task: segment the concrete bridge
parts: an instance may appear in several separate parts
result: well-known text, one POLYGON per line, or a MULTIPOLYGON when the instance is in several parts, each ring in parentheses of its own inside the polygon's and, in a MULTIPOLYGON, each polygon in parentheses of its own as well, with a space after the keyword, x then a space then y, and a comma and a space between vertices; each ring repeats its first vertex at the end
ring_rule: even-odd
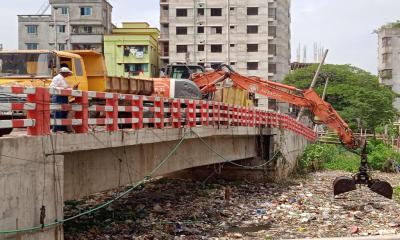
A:
POLYGON ((41 88, 1 87, 0 93, 14 94, 27 99, 23 102, 0 103, 1 111, 19 111, 27 113, 25 119, 4 120, 0 121, 0 128, 15 128, 16 133, 0 138, 0 239, 63 239, 62 223, 69 220, 63 218, 63 201, 76 199, 95 193, 127 185, 136 186, 154 177, 192 168, 247 159, 254 165, 266 166, 266 162, 272 162, 273 173, 275 179, 285 178, 295 168, 297 156, 301 153, 308 142, 315 140, 315 133, 307 127, 286 115, 270 111, 264 111, 221 103, 183 99, 171 99, 123 94, 88 92, 65 90, 52 90, 41 88), (74 96, 76 103, 60 105, 50 103, 50 95, 74 96), (74 117, 68 120, 52 119, 50 113, 55 110, 75 111, 74 117), (70 125, 74 130, 74 134, 50 133, 51 125, 70 125), (278 147, 282 153, 280 158, 272 159, 278 147))

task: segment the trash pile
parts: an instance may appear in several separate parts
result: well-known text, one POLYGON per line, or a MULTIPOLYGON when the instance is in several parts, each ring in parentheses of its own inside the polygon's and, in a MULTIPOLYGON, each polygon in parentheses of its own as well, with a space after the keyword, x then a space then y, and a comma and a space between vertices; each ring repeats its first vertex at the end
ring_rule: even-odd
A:
MULTIPOLYGON (((321 172, 310 175, 305 178, 293 179, 288 182, 279 184, 267 183, 225 182, 221 180, 205 183, 186 180, 161 179, 147 184, 104 209, 64 224, 65 240, 88 239, 287 239, 311 237, 330 237, 384 235, 400 233, 400 205, 394 201, 386 199, 364 188, 341 195, 334 199, 332 193, 332 181, 337 176, 346 173, 332 172, 321 172)), ((118 191, 111 191, 101 194, 96 194, 78 201, 70 201, 66 203, 65 212, 66 217, 75 215, 84 210, 91 208, 116 196, 118 191)), ((385 179, 395 186, 400 184, 400 176, 376 173, 377 178, 385 179)))

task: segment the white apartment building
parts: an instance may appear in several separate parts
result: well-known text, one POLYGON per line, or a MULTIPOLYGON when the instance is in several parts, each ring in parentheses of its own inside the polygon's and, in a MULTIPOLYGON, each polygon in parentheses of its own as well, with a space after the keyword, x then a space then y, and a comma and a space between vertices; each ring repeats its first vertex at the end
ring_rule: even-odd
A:
POLYGON ((112 13, 112 7, 107 0, 49 0, 49 3, 51 11, 50 15, 18 15, 19 33, 19 49, 23 50, 28 49, 33 50, 37 49, 62 50, 92 50, 103 51, 103 35, 111 33, 113 26, 111 21, 112 13))
POLYGON ((161 35, 160 42, 162 59, 164 64, 173 63, 187 63, 203 65, 214 67, 222 63, 229 64, 237 71, 245 75, 258 76, 280 82, 290 70, 290 57, 291 52, 290 39, 290 0, 164 0, 160 0, 161 10, 160 19, 161 35))

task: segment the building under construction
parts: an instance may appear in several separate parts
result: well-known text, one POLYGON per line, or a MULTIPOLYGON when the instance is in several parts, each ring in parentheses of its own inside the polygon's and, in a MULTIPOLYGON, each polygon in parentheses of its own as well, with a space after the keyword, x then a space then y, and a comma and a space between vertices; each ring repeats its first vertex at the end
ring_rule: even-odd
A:
POLYGON ((239 0, 194 0, 190 1, 184 0, 160 0, 160 17, 161 37, 160 42, 162 54, 162 59, 164 64, 181 62, 215 67, 222 63, 230 64, 237 71, 243 74, 260 76, 277 81, 281 81, 290 70, 290 58, 291 54, 290 37, 290 0, 249 0, 245 1, 239 0))
MULTIPOLYGON (((392 90, 398 94, 400 94, 400 22, 388 24, 382 27, 378 30, 379 46, 378 50, 379 68, 379 75, 380 83, 392 87, 392 90)), ((400 110, 400 98, 397 98, 394 104, 396 108, 400 110)))

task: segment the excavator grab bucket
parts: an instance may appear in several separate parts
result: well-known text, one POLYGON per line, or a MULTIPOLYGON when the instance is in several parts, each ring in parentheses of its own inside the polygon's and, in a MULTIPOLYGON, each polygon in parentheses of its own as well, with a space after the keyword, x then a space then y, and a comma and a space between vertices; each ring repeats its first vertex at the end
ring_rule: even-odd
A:
POLYGON ((389 199, 392 199, 393 191, 393 189, 391 185, 387 181, 375 180, 369 187, 371 191, 372 191, 389 199))
POLYGON ((335 196, 340 194, 356 190, 356 184, 354 179, 348 177, 342 176, 336 178, 333 183, 334 194, 335 196))

